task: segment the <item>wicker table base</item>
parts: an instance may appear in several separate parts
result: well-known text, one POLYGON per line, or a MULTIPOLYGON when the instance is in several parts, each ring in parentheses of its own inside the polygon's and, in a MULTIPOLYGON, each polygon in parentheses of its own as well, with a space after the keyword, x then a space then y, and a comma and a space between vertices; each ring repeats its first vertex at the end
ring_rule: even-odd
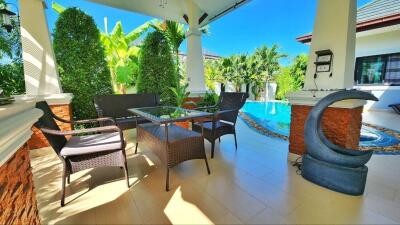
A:
POLYGON ((137 138, 136 149, 139 142, 144 144, 155 152, 160 159, 167 167, 166 174, 166 191, 169 191, 169 169, 184 161, 196 159, 204 159, 205 161, 208 174, 210 174, 209 168, 205 152, 204 140, 201 134, 175 125, 162 125, 150 123, 148 124, 142 124, 137 126, 137 138))

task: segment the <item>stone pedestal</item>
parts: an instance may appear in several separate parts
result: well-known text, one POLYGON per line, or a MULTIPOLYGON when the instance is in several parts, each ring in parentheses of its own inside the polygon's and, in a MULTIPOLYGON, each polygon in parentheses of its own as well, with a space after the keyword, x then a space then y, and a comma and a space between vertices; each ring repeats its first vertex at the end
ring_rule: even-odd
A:
MULTIPOLYGON (((365 101, 361 100, 346 100, 333 105, 325 111, 322 121, 323 130, 327 138, 337 145, 353 149, 357 149, 359 144, 361 125, 362 127, 362 112, 365 101)), ((321 99, 332 92, 332 91, 321 92, 315 93, 315 97, 311 92, 302 91, 290 94, 289 99, 292 105, 291 116, 291 122, 289 142, 289 160, 292 161, 303 154, 306 150, 304 140, 304 128, 308 115, 314 105, 321 99)))
MULTIPOLYGON (((329 108, 324 114, 322 124, 324 132, 328 139, 340 146, 353 149, 357 149, 359 144, 363 107, 358 107, 350 109, 342 108, 329 108)), ((294 154, 301 155, 306 151, 304 143, 304 133, 304 128, 307 117, 313 106, 293 105, 292 108, 291 120, 289 152, 294 154)))

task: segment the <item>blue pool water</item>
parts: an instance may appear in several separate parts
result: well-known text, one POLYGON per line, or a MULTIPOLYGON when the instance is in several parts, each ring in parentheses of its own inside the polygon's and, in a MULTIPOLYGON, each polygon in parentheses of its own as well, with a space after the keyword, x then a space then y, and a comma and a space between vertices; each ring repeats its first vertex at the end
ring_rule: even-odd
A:
MULTIPOLYGON (((244 113, 261 126, 266 129, 275 133, 286 136, 289 136, 290 128, 290 122, 291 108, 289 104, 281 102, 256 102, 248 101, 242 109, 243 114, 244 113)), ((394 137, 376 129, 369 127, 363 126, 361 131, 360 146, 367 147, 375 146, 379 147, 392 146, 400 143, 400 140, 394 137)))

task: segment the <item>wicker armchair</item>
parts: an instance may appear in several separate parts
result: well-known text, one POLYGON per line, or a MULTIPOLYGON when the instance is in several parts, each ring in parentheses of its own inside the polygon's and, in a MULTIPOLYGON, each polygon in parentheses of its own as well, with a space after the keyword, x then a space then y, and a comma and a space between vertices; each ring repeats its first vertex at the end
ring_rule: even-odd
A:
MULTIPOLYGON (((214 158, 215 140, 219 139, 220 142, 220 137, 229 134, 234 134, 235 146, 237 150, 237 143, 236 132, 235 127, 239 110, 242 108, 246 101, 247 95, 246 93, 236 93, 222 92, 220 96, 219 100, 217 104, 209 107, 197 108, 197 110, 202 110, 214 112, 213 120, 204 122, 204 136, 207 140, 211 142, 212 147, 211 152, 211 158, 214 158)), ((202 128, 201 124, 197 123, 193 123, 192 128, 195 131, 200 133, 202 132, 202 128)))
POLYGON ((72 121, 68 121, 60 118, 53 114, 47 103, 45 101, 36 103, 36 107, 42 110, 44 114, 34 126, 40 129, 62 162, 63 166, 62 185, 61 202, 61 206, 65 206, 65 182, 70 183, 70 175, 79 171, 91 168, 102 167, 119 167, 124 169, 126 181, 129 189, 128 172, 125 149, 125 142, 121 129, 114 125, 77 130, 65 131, 61 131, 55 120, 76 125, 79 124, 93 124, 103 122, 115 123, 113 119, 109 118, 102 118, 90 120, 72 121), (70 136, 69 140, 65 136, 70 136))

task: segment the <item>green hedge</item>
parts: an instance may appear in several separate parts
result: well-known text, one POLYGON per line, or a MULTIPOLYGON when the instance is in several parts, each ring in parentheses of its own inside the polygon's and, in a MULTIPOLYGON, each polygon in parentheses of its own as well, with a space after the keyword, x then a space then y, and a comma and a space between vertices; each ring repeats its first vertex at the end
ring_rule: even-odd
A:
POLYGON ((155 31, 148 34, 145 39, 142 46, 139 59, 139 72, 137 80, 137 89, 138 93, 156 93, 160 94, 161 103, 165 105, 176 105, 176 100, 174 95, 170 88, 171 87, 177 87, 178 81, 178 77, 176 73, 176 69, 168 41, 162 33, 158 31, 155 31))
POLYGON ((56 59, 58 64, 62 87, 64 92, 69 93, 73 93, 74 97, 72 102, 73 116, 76 119, 83 119, 96 117, 93 101, 94 96, 99 95, 112 93, 110 73, 105 60, 104 50, 101 45, 99 32, 92 17, 88 15, 76 8, 70 8, 62 12, 56 22, 54 33, 54 47, 56 59))

